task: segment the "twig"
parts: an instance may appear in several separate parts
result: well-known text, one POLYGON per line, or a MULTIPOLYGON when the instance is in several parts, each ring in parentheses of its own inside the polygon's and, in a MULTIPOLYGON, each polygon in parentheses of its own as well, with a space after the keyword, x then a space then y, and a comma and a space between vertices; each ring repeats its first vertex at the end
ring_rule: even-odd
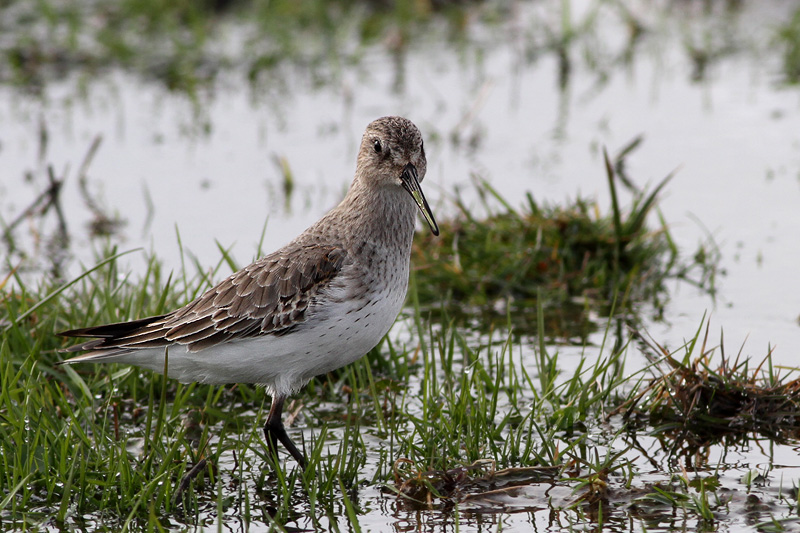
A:
POLYGON ((203 458, 198 462, 184 475, 179 484, 173 497, 173 505, 177 505, 183 492, 189 487, 191 481, 198 476, 201 472, 205 470, 207 466, 207 459, 203 458))

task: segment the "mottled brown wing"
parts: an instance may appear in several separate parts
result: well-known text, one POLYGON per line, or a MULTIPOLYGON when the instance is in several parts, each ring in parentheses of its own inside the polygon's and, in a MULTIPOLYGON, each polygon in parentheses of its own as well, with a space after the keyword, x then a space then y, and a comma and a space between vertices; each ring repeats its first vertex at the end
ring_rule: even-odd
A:
POLYGON ((80 345, 93 350, 158 347, 176 343, 187 345, 192 352, 233 339, 268 334, 281 335, 304 321, 308 305, 319 292, 329 285, 340 271, 347 253, 339 246, 310 244, 306 245, 295 244, 286 247, 248 266, 226 279, 194 301, 168 315, 134 321, 135 327, 123 328, 124 324, 64 332, 70 336, 97 336, 103 338, 80 345))

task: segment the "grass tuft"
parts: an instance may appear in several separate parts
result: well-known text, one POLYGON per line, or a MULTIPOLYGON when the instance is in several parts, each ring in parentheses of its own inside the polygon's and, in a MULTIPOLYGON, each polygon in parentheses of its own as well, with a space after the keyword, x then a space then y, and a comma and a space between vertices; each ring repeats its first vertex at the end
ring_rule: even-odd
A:
POLYGON ((655 342, 639 337, 651 350, 652 370, 658 374, 620 409, 627 418, 645 417, 657 434, 667 435, 674 439, 676 448, 683 446, 692 449, 733 436, 745 436, 752 433, 759 434, 776 442, 794 442, 800 439, 800 379, 787 380, 771 363, 771 352, 757 365, 749 358, 743 358, 741 349, 733 360, 726 356, 722 335, 718 347, 710 347, 708 343, 709 323, 700 343, 700 329, 695 337, 682 348, 684 355, 680 358, 655 342), (718 350, 720 356, 718 364, 712 363, 712 358, 718 350))
POLYGON ((442 306, 455 316, 463 309, 469 315, 480 314, 485 326, 511 314, 517 332, 538 330, 537 319, 528 315, 541 304, 548 334, 565 339, 577 337, 583 342, 592 327, 587 325, 590 310, 609 317, 614 307, 616 313, 628 315, 633 322, 644 307, 640 303, 650 303, 659 316, 668 297, 666 281, 673 278, 688 279, 700 270, 697 285, 712 292, 718 257, 695 253, 690 260, 682 260, 665 224, 654 230, 647 226, 646 219, 656 206, 656 199, 672 176, 665 178, 650 192, 635 192, 628 208, 624 209, 618 204, 615 167, 623 165, 619 159, 613 166, 606 155, 606 168, 612 200, 611 214, 601 215, 595 202, 580 198, 565 205, 539 205, 530 194, 523 208, 516 209, 484 180, 476 185, 489 216, 479 218, 461 202, 457 201, 458 214, 450 220, 440 221, 441 237, 419 234, 413 249, 420 303, 433 309, 442 306))

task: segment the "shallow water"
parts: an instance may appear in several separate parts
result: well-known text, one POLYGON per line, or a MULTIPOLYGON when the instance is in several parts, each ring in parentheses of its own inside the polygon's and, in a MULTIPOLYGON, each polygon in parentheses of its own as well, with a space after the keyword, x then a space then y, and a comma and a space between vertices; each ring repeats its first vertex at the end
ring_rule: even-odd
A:
MULTIPOLYGON (((67 177, 62 199, 75 261, 68 269, 73 274, 92 262, 102 241, 88 235, 93 216, 79 190, 76 171, 95 136, 103 141, 88 169, 88 189, 107 213, 125 222, 113 239, 124 249, 141 247, 163 258, 168 268, 180 269, 178 240, 205 265, 217 263, 221 244, 242 264, 253 258, 264 227, 263 250, 277 248, 335 204, 349 185, 361 131, 370 120, 385 114, 402 114, 416 122, 425 135, 429 164, 424 190, 439 219, 447 216, 447 199, 456 188, 476 207, 472 175, 486 179, 513 203, 529 190, 539 202, 559 202, 580 194, 596 197, 602 210, 610 205, 600 149, 614 153, 640 134, 645 142, 628 158, 628 172, 638 185, 654 184, 674 169, 678 172, 661 197, 660 208, 679 247, 688 253, 710 236, 720 249, 725 276, 718 279, 717 301, 687 284, 675 283, 664 321, 646 324, 652 337, 674 349, 694 334, 703 317, 710 315, 712 339, 724 330, 726 351, 761 358, 774 346, 773 363, 797 368, 800 307, 796 279, 800 258, 797 230, 800 225, 800 90, 781 83, 780 50, 773 40, 776 27, 787 20, 796 4, 778 0, 702 8, 695 4, 637 2, 628 6, 648 30, 632 45, 619 9, 589 1, 571 3, 573 23, 582 29, 566 47, 567 64, 554 50, 561 15, 558 3, 513 4, 513 16, 499 23, 483 23, 479 6, 462 41, 447 40, 447 29, 434 24, 399 54, 382 45, 368 47, 355 65, 330 70, 331 82, 318 87, 303 70, 286 72, 281 87, 248 85, 236 70, 195 102, 127 72, 112 69, 83 86, 75 75, 46 85, 43 96, 28 96, 9 86, 0 87, 0 208, 5 224, 16 218, 46 186, 45 164, 67 177), (711 53, 703 71, 688 51, 688 43, 711 53), (286 197, 280 160, 285 160, 294 178, 294 191, 286 197), (38 139, 43 126, 49 137, 43 157, 38 139)), ((719 446, 710 450, 728 485, 741 492, 739 477, 750 469, 772 469, 772 480, 782 477, 784 488, 800 477, 797 448, 778 446, 768 453, 755 447, 726 453, 719 446)), ((373 530, 455 530, 454 516, 447 512, 409 512, 371 486, 359 495, 373 508, 362 524, 373 530)), ((526 529, 561 531, 571 519, 546 508, 507 514, 464 516, 464 530, 526 529)), ((26 254, 46 263, 48 237, 55 233, 53 216, 21 225, 15 235, 26 254)), ((693 518, 674 516, 648 523, 648 531, 694 527, 693 518)), ((583 349, 561 347, 562 362, 579 358, 583 349)), ((143 252, 126 259, 135 270, 147 264, 143 252)), ((646 364, 642 354, 629 353, 630 368, 646 364)), ((745 518, 729 523, 730 530, 749 530, 745 518)), ((11 266, 24 263, 19 252, 9 256, 11 266)), ((236 46, 236 27, 231 27, 228 46, 236 46)), ((641 526, 619 524, 620 531, 641 526)))

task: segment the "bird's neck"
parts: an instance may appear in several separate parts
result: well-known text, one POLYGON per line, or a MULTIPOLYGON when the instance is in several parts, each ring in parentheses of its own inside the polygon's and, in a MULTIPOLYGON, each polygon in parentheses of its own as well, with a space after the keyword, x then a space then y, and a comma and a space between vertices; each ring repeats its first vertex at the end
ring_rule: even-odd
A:
POLYGON ((339 211, 349 227, 370 228, 362 235, 354 235, 355 239, 368 240, 408 254, 414 234, 416 205, 408 193, 400 187, 390 186, 380 189, 375 186, 365 186, 356 178, 344 199, 333 211, 339 211))

